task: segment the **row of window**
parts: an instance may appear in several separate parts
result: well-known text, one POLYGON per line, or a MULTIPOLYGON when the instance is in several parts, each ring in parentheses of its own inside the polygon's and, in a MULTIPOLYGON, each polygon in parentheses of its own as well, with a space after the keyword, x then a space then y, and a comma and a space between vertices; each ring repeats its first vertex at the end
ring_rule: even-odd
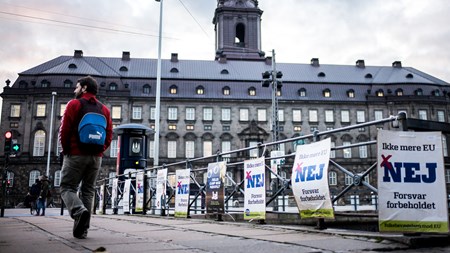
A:
MULTIPOLYGON (((385 92, 382 88, 375 91, 375 95, 379 97, 383 97, 387 94, 391 94, 393 90, 389 89, 385 92)), ((204 86, 200 85, 195 88, 195 94, 200 95, 205 95, 205 90, 204 86)), ((142 94, 150 94, 151 90, 151 86, 148 84, 144 84, 142 88, 142 94)), ((322 92, 323 97, 328 98, 332 97, 332 93, 330 89, 326 87, 322 92)), ((169 88, 169 94, 178 94, 178 85, 171 85, 169 88)), ((228 85, 222 88, 222 94, 226 96, 231 95, 231 89, 228 85)), ((300 88, 297 92, 298 96, 303 97, 307 97, 307 90, 304 88, 300 88)), ((443 93, 438 89, 436 89, 431 92, 431 96, 439 96, 446 95, 445 92, 443 93)), ((248 88, 247 93, 250 96, 256 96, 256 88, 252 86, 253 87, 248 88)), ((346 91, 346 93, 348 98, 355 98, 355 92, 352 88, 346 91)), ((118 90, 118 85, 115 83, 109 83, 108 89, 112 91, 118 90)), ((65 80, 63 84, 65 88, 73 87, 73 82, 69 80, 65 80)), ((50 82, 46 80, 42 80, 40 86, 41 87, 46 88, 50 86, 50 82)), ((396 96, 403 96, 404 94, 403 89, 399 88, 394 91, 396 96)), ((419 96, 423 96, 424 94, 423 90, 419 88, 414 91, 414 95, 419 96)), ((25 81, 19 82, 19 87, 24 88, 28 85, 25 81)), ((281 96, 282 92, 281 87, 277 89, 277 96, 281 96)), ((101 87, 107 86, 105 83, 101 83, 101 87)), ((126 89, 129 85, 125 83, 126 89)), ((371 90, 368 90, 369 95, 371 90)))

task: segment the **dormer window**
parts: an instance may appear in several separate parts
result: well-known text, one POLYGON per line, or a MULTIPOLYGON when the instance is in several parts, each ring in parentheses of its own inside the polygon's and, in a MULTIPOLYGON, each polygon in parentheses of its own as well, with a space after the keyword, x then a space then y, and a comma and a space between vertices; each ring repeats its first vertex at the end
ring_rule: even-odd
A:
POLYGON ((177 86, 176 85, 172 85, 171 87, 170 85, 169 92, 171 94, 177 94, 177 86))
POLYGON ((229 71, 227 69, 223 69, 221 72, 221 74, 229 74, 229 71))
POLYGON ((331 97, 331 93, 330 89, 326 89, 324 90, 323 91, 323 96, 327 98, 331 97))
POLYGON ((77 65, 73 63, 72 63, 70 64, 69 64, 68 68, 71 69, 77 69, 77 65))
POLYGON ((367 73, 365 76, 365 78, 369 79, 373 78, 373 77, 371 73, 367 73))
POLYGON ((64 88, 69 88, 73 87, 73 82, 70 80, 65 80, 64 83, 64 88))
POLYGON ((124 66, 123 66, 121 67, 120 67, 119 71, 126 72, 128 71, 128 68, 124 66))
POLYGON ((406 75, 406 78, 410 79, 414 77, 413 74, 410 73, 406 75))
POLYGON ((325 77, 326 76, 324 72, 320 72, 319 74, 318 72, 318 77, 325 77))
POLYGON ((46 80, 42 80, 44 81, 41 81, 41 86, 42 88, 46 88, 50 86, 50 82, 46 80))
POLYGON ((377 90, 376 95, 378 97, 383 97, 384 95, 384 91, 382 89, 378 89, 380 90, 377 90))
POLYGON ((415 95, 420 96, 424 95, 423 94, 423 90, 419 88, 419 90, 418 88, 415 92, 415 95))
POLYGON ((223 88, 222 91, 223 95, 227 96, 230 95, 230 87, 227 86, 223 88))
POLYGON ((440 96, 440 90, 434 90, 433 92, 432 90, 432 95, 435 96, 440 96))
POLYGON ((199 95, 203 95, 205 91, 203 86, 197 86, 196 90, 196 94, 199 95))
POLYGON ((350 98, 354 98, 355 96, 355 91, 352 89, 351 89, 347 91, 347 96, 350 98))
POLYGON ((248 95, 251 96, 256 96, 256 88, 254 87, 250 87, 248 90, 248 95))
POLYGON ((176 68, 172 68, 170 71, 170 73, 179 73, 179 70, 176 68))
POLYGON ((145 84, 143 87, 143 93, 146 94, 150 94, 150 92, 151 88, 149 84, 145 84))
POLYGON ((396 96, 403 96, 403 90, 401 89, 397 89, 395 92, 396 96))
POLYGON ((111 83, 109 86, 109 90, 114 91, 118 89, 118 85, 115 83, 111 83))
POLYGON ((306 93, 307 95, 306 90, 305 88, 301 88, 300 90, 299 88, 298 95, 301 97, 306 97, 306 93))

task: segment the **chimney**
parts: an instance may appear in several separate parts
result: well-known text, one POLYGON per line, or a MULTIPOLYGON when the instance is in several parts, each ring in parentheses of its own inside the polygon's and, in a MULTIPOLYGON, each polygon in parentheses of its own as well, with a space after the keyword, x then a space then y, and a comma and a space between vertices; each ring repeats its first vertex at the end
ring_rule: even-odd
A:
POLYGON ((402 66, 401 61, 395 61, 392 63, 392 67, 397 68, 402 68, 402 66))
POLYGON ((265 58, 265 64, 270 66, 271 64, 272 66, 272 58, 273 57, 269 56, 265 58))
POLYGON ((312 58, 311 61, 311 65, 316 67, 320 66, 319 62, 319 58, 312 58))
POLYGON ((174 62, 178 62, 178 53, 172 53, 171 56, 171 60, 169 61, 174 62))
POLYGON ((124 51, 123 50, 122 56, 122 60, 125 61, 129 61, 130 59, 130 52, 124 51))
POLYGON ((74 53, 74 58, 82 58, 83 56, 83 51, 81 50, 75 50, 74 53))
POLYGON ((365 64, 364 60, 360 59, 356 61, 356 67, 361 68, 365 68, 365 64))

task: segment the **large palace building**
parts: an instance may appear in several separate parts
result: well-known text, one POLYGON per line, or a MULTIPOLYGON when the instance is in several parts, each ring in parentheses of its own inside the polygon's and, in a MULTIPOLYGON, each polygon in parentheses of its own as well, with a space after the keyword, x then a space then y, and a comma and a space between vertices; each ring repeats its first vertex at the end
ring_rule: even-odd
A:
MULTIPOLYGON (((168 164, 187 159, 253 146, 259 143, 267 143, 273 141, 272 88, 262 86, 262 73, 268 71, 275 74, 273 58, 261 51, 261 18, 263 11, 259 9, 257 0, 219 0, 213 18, 216 34, 216 44, 214 60, 181 59, 176 52, 162 60, 160 99, 159 164, 168 164)), ((46 173, 49 158, 51 184, 58 193, 60 173, 58 130, 66 104, 71 98, 78 78, 89 75, 97 79, 100 86, 98 98, 110 108, 114 125, 136 123, 155 128, 157 59, 134 58, 130 52, 124 52, 116 58, 96 56, 85 56, 81 50, 75 50, 73 55, 60 56, 20 73, 18 78, 12 84, 8 81, 1 96, 3 100, 1 128, 3 132, 11 130, 13 134, 13 143, 20 144, 20 150, 10 158, 7 174, 10 184, 8 188, 11 204, 17 204, 38 176, 46 173)), ((277 79, 282 82, 276 90, 278 105, 278 131, 280 140, 310 134, 315 131, 324 131, 386 118, 403 111, 411 118, 445 123, 449 123, 450 101, 450 84, 412 67, 404 67, 399 60, 385 66, 367 66, 363 59, 355 59, 355 65, 331 65, 320 62, 318 58, 314 58, 308 63, 276 63, 276 70, 283 73, 277 79)), ((376 161, 376 148, 372 145, 337 150, 331 155, 341 165, 356 172, 362 172, 376 161)), ((391 124, 381 124, 337 133, 330 136, 335 147, 376 140, 377 128, 390 129, 391 124)), ((116 135, 111 146, 105 153, 100 177, 105 178, 115 173, 118 147, 116 135)), ((340 190, 353 179, 330 166, 329 184, 340 190)), ((450 177, 447 134, 443 137, 447 185, 450 177)), ((242 179, 243 170, 228 168, 227 173, 238 181, 242 179)), ((154 137, 150 135, 148 167, 152 167, 154 156, 153 142, 154 137)), ((231 161, 240 161, 249 157, 250 153, 231 154, 227 159, 231 161)), ((292 143, 286 143, 279 146, 286 154, 294 152, 292 143)), ((376 175, 372 172, 366 180, 376 183, 376 175)), ((280 171, 289 174, 292 162, 280 171)), ((5 153, 1 148, 0 159, 5 160, 5 153)), ((370 193, 358 192, 361 197, 370 193)), ((2 133, 0 141, 5 141, 2 133)))

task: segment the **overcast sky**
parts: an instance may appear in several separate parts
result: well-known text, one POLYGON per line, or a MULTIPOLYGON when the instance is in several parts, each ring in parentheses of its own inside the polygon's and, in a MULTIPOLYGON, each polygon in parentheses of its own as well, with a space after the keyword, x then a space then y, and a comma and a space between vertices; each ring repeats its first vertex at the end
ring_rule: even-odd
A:
MULTIPOLYGON (((262 49, 268 56, 274 48, 277 62, 298 63, 309 63, 311 58, 319 58, 321 64, 353 65, 359 59, 364 59, 366 65, 389 66, 395 61, 402 61, 403 66, 413 67, 450 83, 450 0, 259 0, 259 6, 264 12, 262 16, 262 49)), ((17 78, 17 74, 61 55, 73 55, 74 50, 83 50, 84 56, 121 57, 122 51, 129 51, 134 58, 157 58, 159 19, 160 4, 154 0, 0 0, 0 92, 5 84, 5 80, 10 79, 13 83, 17 78)), ((171 53, 178 53, 180 59, 213 60, 215 55, 213 16, 217 4, 217 0, 164 0, 162 59, 169 59, 171 53)))

